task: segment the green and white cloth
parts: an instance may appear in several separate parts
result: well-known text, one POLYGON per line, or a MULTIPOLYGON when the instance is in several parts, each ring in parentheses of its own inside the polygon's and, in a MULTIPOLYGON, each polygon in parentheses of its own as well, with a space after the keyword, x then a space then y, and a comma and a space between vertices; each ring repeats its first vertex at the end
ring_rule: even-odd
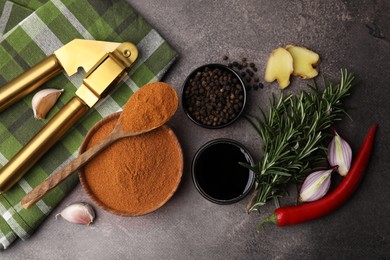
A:
MULTIPOLYGON (((12 189, 0 196, 0 249, 5 249, 18 237, 24 240, 30 236, 52 210, 79 181, 76 174, 56 188, 29 210, 22 209, 20 202, 24 195, 40 183, 59 167, 76 156, 80 145, 88 130, 100 119, 122 108, 133 92, 148 82, 160 80, 175 59, 177 54, 164 39, 124 0, 103 1, 99 0, 32 0, 6 1, 0 0, 0 86, 2 86, 43 59, 68 42, 76 38, 80 38, 119 42, 128 41, 135 43, 140 51, 139 58, 126 81, 108 97, 94 108, 45 155, 12 189)), ((0 165, 6 164, 42 127, 64 104, 74 96, 75 91, 81 84, 83 75, 79 74, 69 77, 62 73, 39 88, 61 88, 65 89, 55 107, 44 121, 34 120, 31 105, 32 93, 0 113, 0 165)))

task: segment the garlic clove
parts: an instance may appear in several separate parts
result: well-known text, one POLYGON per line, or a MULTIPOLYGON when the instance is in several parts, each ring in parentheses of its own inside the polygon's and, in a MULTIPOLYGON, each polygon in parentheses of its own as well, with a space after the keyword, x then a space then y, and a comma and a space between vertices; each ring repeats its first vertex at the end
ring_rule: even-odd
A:
POLYGON ((56 219, 59 215, 60 216, 69 222, 77 224, 89 225, 94 222, 95 217, 95 213, 93 209, 89 204, 85 203, 75 203, 68 206, 64 209, 58 214, 56 215, 56 219))
POLYGON ((40 91, 39 91, 33 96, 32 101, 32 108, 34 113, 34 117, 37 119, 44 119, 49 111, 50 111, 64 90, 62 89, 45 89, 40 91))
POLYGON ((300 196, 299 200, 303 202, 308 202, 317 200, 321 198, 328 192, 330 185, 331 173, 333 172, 334 168, 327 170, 316 171, 307 176, 307 177, 302 185, 300 192, 300 196))
POLYGON ((328 150, 328 160, 331 166, 337 166, 338 168, 337 172, 338 171, 341 176, 346 176, 350 168, 351 164, 352 156, 352 152, 351 148, 347 142, 342 138, 340 137, 336 131, 334 131, 335 136, 334 137, 329 145, 328 150))

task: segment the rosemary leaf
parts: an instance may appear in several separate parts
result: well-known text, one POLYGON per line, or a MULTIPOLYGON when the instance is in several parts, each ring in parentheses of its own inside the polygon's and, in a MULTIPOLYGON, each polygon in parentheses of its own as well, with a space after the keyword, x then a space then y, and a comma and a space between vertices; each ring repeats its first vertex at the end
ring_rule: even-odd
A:
POLYGON ((255 166, 243 165, 255 172, 256 178, 255 194, 248 207, 249 211, 257 211, 270 200, 279 198, 286 195, 289 184, 302 182, 311 168, 318 167, 318 164, 326 160, 325 153, 327 149, 323 141, 330 135, 326 132, 334 122, 341 120, 346 113, 342 106, 342 99, 349 95, 353 84, 354 76, 346 70, 341 70, 341 81, 336 86, 324 79, 324 88, 322 92, 317 84, 309 85, 310 92, 302 91, 297 95, 285 95, 281 93, 277 98, 274 94, 270 100, 270 107, 268 116, 260 109, 260 117, 247 117, 251 125, 255 128, 263 142, 263 157, 255 166))

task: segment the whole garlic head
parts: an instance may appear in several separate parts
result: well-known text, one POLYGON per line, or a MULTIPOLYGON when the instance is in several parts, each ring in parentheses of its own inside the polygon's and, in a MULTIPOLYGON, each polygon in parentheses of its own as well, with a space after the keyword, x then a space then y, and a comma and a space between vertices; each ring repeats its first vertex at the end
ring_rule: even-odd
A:
POLYGON ((44 119, 49 111, 51 110, 64 90, 62 89, 45 89, 40 91, 39 91, 33 96, 32 101, 32 108, 34 113, 34 117, 37 119, 44 119))

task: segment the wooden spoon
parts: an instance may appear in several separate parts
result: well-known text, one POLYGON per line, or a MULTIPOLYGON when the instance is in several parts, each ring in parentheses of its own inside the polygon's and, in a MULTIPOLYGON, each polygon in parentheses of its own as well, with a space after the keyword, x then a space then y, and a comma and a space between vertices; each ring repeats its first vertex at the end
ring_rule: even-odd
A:
POLYGON ((116 141, 123 138, 137 135, 148 132, 161 126, 171 118, 177 109, 178 105, 178 97, 175 90, 166 83, 158 82, 145 85, 132 95, 126 104, 113 131, 101 142, 87 150, 72 161, 47 178, 44 182, 40 184, 36 187, 23 198, 21 202, 22 206, 27 209, 33 205, 55 187, 75 171, 85 164, 100 152, 116 141))

